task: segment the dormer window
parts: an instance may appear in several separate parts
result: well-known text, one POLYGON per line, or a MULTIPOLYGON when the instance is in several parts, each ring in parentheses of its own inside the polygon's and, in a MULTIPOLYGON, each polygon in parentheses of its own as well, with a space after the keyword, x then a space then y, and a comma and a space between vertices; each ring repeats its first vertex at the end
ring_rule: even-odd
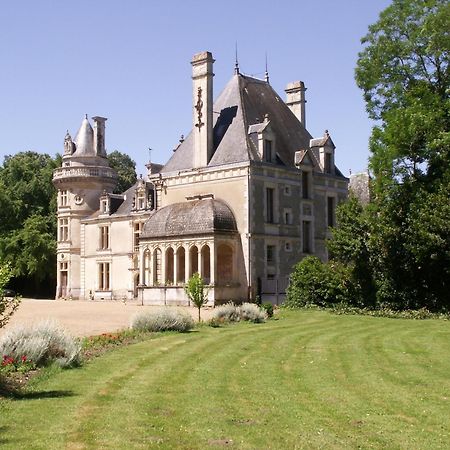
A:
POLYGON ((332 173, 332 157, 331 153, 326 152, 324 156, 325 157, 324 162, 324 172, 330 174, 332 173))
POLYGON ((136 202, 136 206, 138 210, 146 209, 145 208, 145 192, 142 192, 142 191, 137 194, 136 202))
POLYGON ((263 160, 266 162, 272 162, 272 141, 267 139, 264 140, 263 151, 263 160))
POLYGON ((107 198, 102 198, 100 204, 100 212, 103 214, 108 214, 109 212, 109 202, 107 198))

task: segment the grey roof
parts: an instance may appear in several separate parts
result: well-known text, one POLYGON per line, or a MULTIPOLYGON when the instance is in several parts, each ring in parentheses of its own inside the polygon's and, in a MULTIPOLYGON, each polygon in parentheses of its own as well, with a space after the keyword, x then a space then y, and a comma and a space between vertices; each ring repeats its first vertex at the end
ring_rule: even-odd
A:
POLYGON ((73 156, 97 156, 94 148, 93 141, 93 130, 86 116, 83 120, 79 130, 74 140, 76 146, 76 150, 73 154, 73 156))
POLYGON ((144 226, 141 237, 146 239, 175 236, 211 234, 217 232, 234 232, 237 230, 235 218, 229 207, 222 201, 210 198, 183 202, 169 205, 158 210, 148 219, 144 226))
MULTIPOLYGON (((268 114, 272 130, 276 135, 278 161, 282 164, 294 167, 294 152, 302 148, 308 148, 312 137, 285 103, 267 82, 239 74, 235 74, 215 102, 213 107, 214 115, 214 152, 208 166, 214 166, 231 163, 235 163, 253 160, 260 161, 255 144, 248 134, 249 129, 253 131, 252 125, 262 123, 266 114, 268 114)), ((193 168, 194 163, 193 146, 192 131, 160 172, 170 172, 189 169, 193 168)))

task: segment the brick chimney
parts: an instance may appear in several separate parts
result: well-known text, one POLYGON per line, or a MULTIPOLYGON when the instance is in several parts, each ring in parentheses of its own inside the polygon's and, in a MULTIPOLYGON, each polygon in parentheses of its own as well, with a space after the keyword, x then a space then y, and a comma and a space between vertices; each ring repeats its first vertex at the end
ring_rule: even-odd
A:
POLYGON ((107 118, 96 116, 92 118, 94 122, 94 136, 93 143, 95 152, 97 156, 106 157, 105 142, 105 123, 107 118))
POLYGON ((212 156, 213 148, 213 68, 214 60, 210 52, 204 52, 194 55, 191 62, 192 68, 193 90, 193 124, 194 146, 194 167, 197 168, 207 166, 212 156))
POLYGON ((295 81, 288 84, 285 90, 287 96, 286 99, 286 103, 287 105, 306 129, 306 121, 305 104, 306 104, 305 95, 306 89, 303 81, 295 81))

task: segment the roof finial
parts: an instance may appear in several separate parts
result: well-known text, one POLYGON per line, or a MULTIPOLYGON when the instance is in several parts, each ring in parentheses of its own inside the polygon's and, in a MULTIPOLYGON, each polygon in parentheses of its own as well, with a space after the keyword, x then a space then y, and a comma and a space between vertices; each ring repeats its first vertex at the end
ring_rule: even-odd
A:
POLYGON ((269 82, 269 78, 268 67, 268 63, 267 50, 265 53, 265 80, 268 84, 269 82))
POLYGON ((88 119, 88 114, 86 112, 85 117, 85 119, 88 119))
POLYGON ((149 153, 149 162, 151 165, 151 156, 152 148, 149 147, 148 149, 149 153))
POLYGON ((239 71, 238 54, 238 47, 237 42, 236 40, 235 47, 235 67, 234 72, 235 74, 239 74, 240 73, 239 71))

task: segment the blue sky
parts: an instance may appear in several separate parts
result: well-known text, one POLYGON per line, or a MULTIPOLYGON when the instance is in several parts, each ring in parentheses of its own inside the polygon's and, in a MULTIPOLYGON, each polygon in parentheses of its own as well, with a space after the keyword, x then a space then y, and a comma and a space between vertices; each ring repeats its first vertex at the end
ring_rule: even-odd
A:
POLYGON ((82 0, 74 2, 42 0, 27 0, 16 2, 2 2, 0 14, 0 54, 2 58, 0 78, 0 162, 7 155, 27 150, 53 154, 63 151, 63 141, 67 128, 74 137, 85 113, 108 117, 106 143, 108 151, 119 150, 128 154, 136 161, 138 174, 144 172, 143 164, 148 160, 148 147, 153 148, 152 161, 165 163, 182 133, 187 136, 192 124, 191 56, 199 51, 210 50, 215 58, 214 98, 218 95, 233 74, 236 40, 241 72, 263 78, 267 51, 271 84, 283 99, 286 83, 296 80, 303 80, 307 88, 307 128, 315 138, 328 129, 336 145, 336 162, 344 174, 365 170, 368 156, 368 139, 371 127, 360 92, 354 81, 354 72, 361 39, 367 32, 368 25, 376 21, 380 12, 390 4, 389 0, 302 0, 206 2, 202 1, 82 0))

